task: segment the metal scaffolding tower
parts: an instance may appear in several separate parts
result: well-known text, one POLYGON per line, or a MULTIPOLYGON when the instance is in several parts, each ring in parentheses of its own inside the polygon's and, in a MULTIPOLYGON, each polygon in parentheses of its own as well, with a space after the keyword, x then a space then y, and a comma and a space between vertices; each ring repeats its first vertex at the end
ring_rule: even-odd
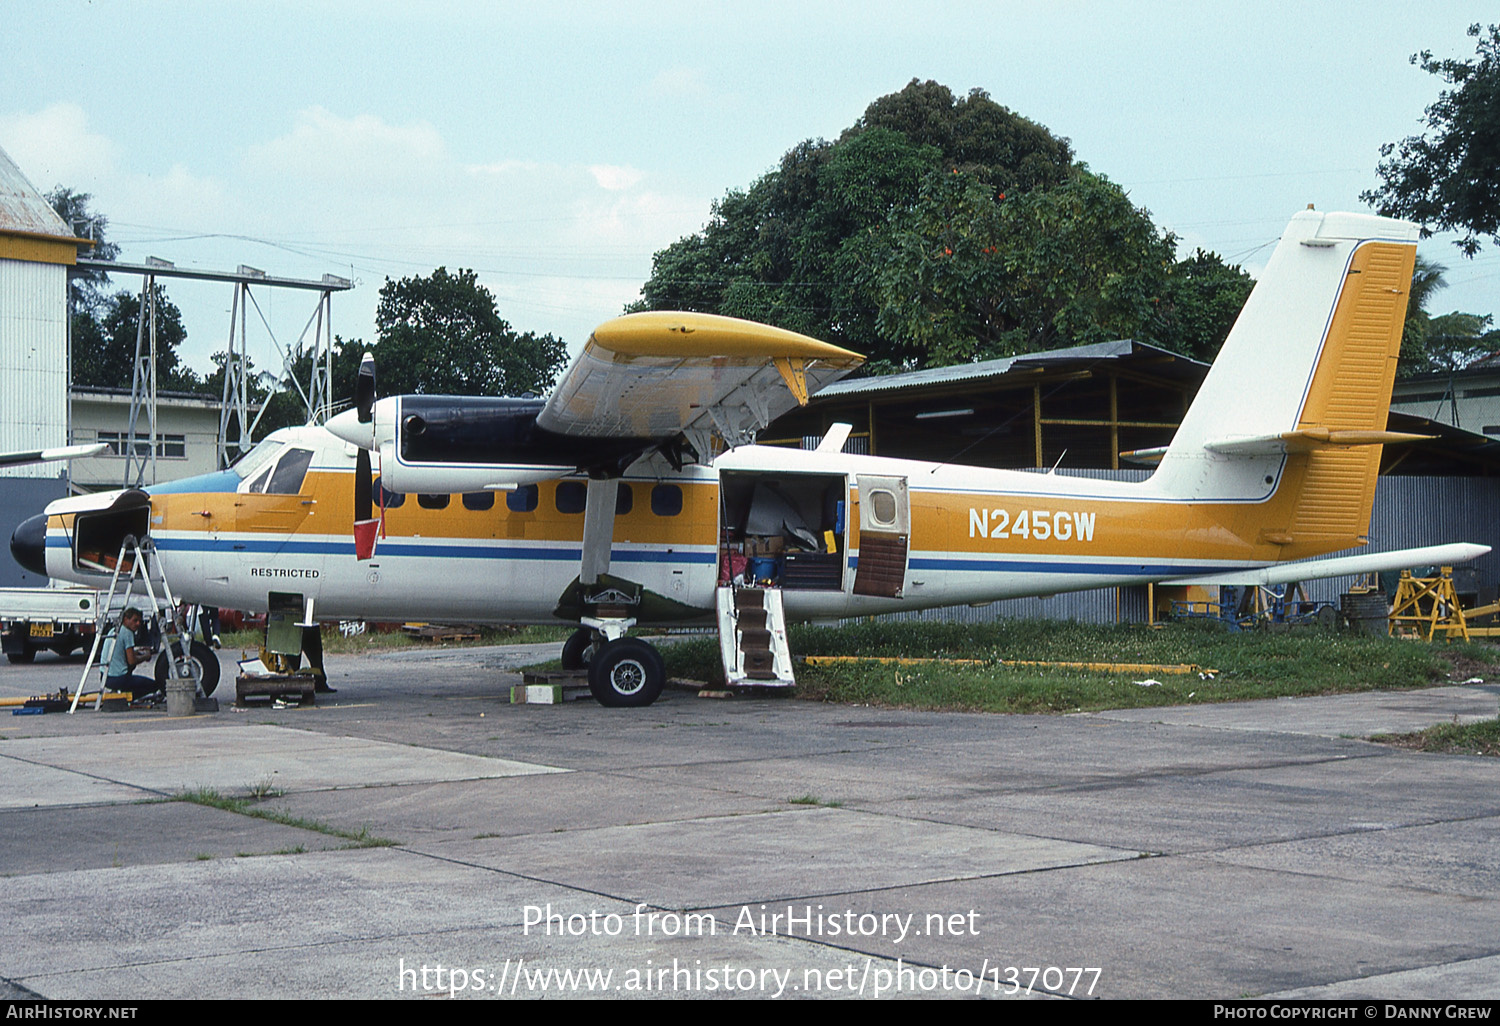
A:
POLYGON ((350 280, 327 273, 319 280, 275 277, 243 264, 234 273, 177 267, 170 262, 150 257, 144 265, 86 259, 77 260, 78 269, 142 275, 142 283, 123 485, 140 487, 149 473, 154 481, 159 444, 157 429, 157 325, 156 278, 166 277, 229 282, 234 288, 217 445, 218 465, 225 468, 254 445, 254 434, 264 407, 250 420, 250 363, 247 352, 247 325, 252 308, 280 353, 282 364, 278 379, 282 388, 294 390, 302 400, 308 423, 323 423, 332 415, 332 358, 331 295, 354 287, 350 280), (288 347, 276 338, 252 291, 252 286, 317 291, 315 306, 297 341, 288 347), (298 364, 307 359, 306 383, 297 378, 298 364), (145 438, 140 433, 142 411, 146 420, 145 438))

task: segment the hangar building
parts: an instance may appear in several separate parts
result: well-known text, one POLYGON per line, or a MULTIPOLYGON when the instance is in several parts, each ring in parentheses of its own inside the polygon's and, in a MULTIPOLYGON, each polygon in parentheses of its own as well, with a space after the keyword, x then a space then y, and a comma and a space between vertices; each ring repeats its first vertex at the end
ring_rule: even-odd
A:
MULTIPOLYGON (((76 262, 80 242, 4 151, 0 149, 0 412, 0 452, 68 445, 68 376, 67 269, 76 262)), ((52 500, 66 495, 65 471, 56 463, 6 468, 0 472, 0 529, 7 539, 17 524, 52 500)), ((47 580, 23 570, 10 559, 0 560, 0 586, 45 586, 47 580)))
MULTIPOLYGON (((819 393, 808 406, 785 415, 763 432, 762 443, 813 447, 833 422, 853 425, 847 451, 903 458, 1132 480, 1149 477, 1150 467, 1133 464, 1120 453, 1168 445, 1208 370, 1207 364, 1142 343, 1125 340, 954 366, 838 382, 819 393)), ((1491 545, 1496 551, 1455 572, 1459 589, 1474 601, 1493 602, 1500 587, 1500 440, 1393 409, 1389 430, 1436 436, 1429 441, 1384 449, 1368 545, 1341 555, 1461 541, 1491 545)), ((1141 587, 1011 600, 984 607, 928 611, 913 616, 981 621, 1001 616, 1029 616, 1102 622, 1147 619, 1150 603, 1160 609, 1173 595, 1171 589, 1141 587)), ((1336 602, 1352 579, 1307 582, 1311 598, 1336 602)))

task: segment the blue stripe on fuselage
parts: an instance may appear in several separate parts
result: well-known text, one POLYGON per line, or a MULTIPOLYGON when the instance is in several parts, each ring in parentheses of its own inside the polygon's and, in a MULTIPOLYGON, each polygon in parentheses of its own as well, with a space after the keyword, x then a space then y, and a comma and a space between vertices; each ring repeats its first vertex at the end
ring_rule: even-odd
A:
MULTIPOLYGON (((220 553, 353 556, 352 541, 306 541, 294 539, 263 540, 155 537, 156 547, 162 551, 194 551, 220 553)), ((458 559, 519 559, 580 561, 581 548, 464 545, 460 544, 417 544, 388 541, 377 544, 376 557, 432 557, 458 559)), ((716 556, 714 552, 668 551, 637 551, 616 549, 611 556, 613 561, 643 563, 681 562, 714 564, 716 556)), ((67 540, 59 537, 57 544, 66 548, 67 540)))

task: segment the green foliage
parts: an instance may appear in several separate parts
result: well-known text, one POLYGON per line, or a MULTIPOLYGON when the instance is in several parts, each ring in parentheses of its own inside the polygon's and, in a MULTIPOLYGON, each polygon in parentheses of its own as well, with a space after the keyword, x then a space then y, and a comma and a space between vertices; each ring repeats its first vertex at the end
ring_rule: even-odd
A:
POLYGON ((1372 736, 1372 740, 1421 751, 1456 754, 1500 756, 1500 718, 1465 724, 1456 722, 1436 725, 1421 731, 1402 734, 1385 734, 1372 736))
POLYGON ((685 309, 725 314, 780 325, 865 353, 870 374, 1132 336, 1200 357, 1215 353, 1249 290, 1249 277, 1208 253, 1177 263, 1172 236, 1159 232, 1118 188, 1074 162, 1068 141, 1002 107, 978 89, 959 99, 937 82, 911 82, 903 91, 877 99, 836 142, 807 140, 789 150, 776 169, 716 203, 706 228, 658 252, 635 309, 685 309))
MULTIPOLYGON (((1500 661, 1495 647, 1477 644, 1428 645, 1380 637, 1307 631, 1230 633, 1217 624, 1189 622, 1153 629, 1143 625, 1097 625, 1039 620, 1002 620, 982 624, 890 621, 876 618, 834 628, 794 625, 788 630, 791 650, 798 656, 850 656, 855 661, 797 667, 797 696, 810 700, 930 709, 1038 713, 1231 701, 1380 689, 1412 688, 1449 681, 1451 657, 1486 665, 1500 661), (1019 665, 1015 662, 1195 665, 1214 674, 1174 674, 1141 669, 1108 672, 1071 667, 1019 665), (877 658, 939 660, 909 665, 875 662, 877 658)), ((692 639, 661 647, 669 676, 714 683, 723 681, 716 641, 692 639)))
MULTIPOLYGON (((1186 622, 1153 629, 1141 624, 1097 625, 1029 619, 1004 619, 986 624, 866 620, 834 627, 791 626, 788 639, 795 655, 843 655, 857 662, 796 666, 796 694, 804 699, 935 709, 998 712, 1057 712, 1214 702, 1411 687, 1448 681, 1450 657, 1495 664, 1500 653, 1490 645, 1428 645, 1360 634, 1329 634, 1319 630, 1231 632, 1209 622, 1186 622), (1056 663, 1191 664, 1213 671, 1212 676, 1141 669, 1110 672, 1070 666, 1023 666, 1014 660, 1056 663), (876 658, 930 658, 933 663, 877 663, 876 658), (1159 684, 1136 684, 1154 678, 1159 684)), ((668 675, 713 684, 723 679, 715 640, 691 639, 661 647, 668 675)))
POLYGON ((894 341, 904 364, 941 365, 1140 335, 1153 318, 1174 261, 1174 238, 1160 234, 1145 212, 1133 206, 1119 187, 1083 170, 1058 188, 1013 194, 999 192, 979 178, 957 172, 929 180, 915 206, 894 217, 891 248, 883 254, 878 275, 881 331, 894 341))
POLYGON ((1500 245, 1500 26, 1483 27, 1474 23, 1467 33, 1478 41, 1475 60, 1436 60, 1428 50, 1412 56, 1411 61, 1455 88, 1441 90, 1437 100, 1426 109, 1426 123, 1431 132, 1382 146, 1377 172, 1383 184, 1360 197, 1386 215, 1404 217, 1420 222, 1428 229, 1462 231, 1464 236, 1455 244, 1471 258, 1480 247, 1483 235, 1500 245))
POLYGON ((1500 331, 1490 330, 1492 315, 1478 315, 1455 311, 1445 315, 1433 316, 1426 310, 1435 293, 1446 287, 1444 266, 1418 255, 1409 296, 1397 374, 1406 377, 1455 371, 1500 346, 1500 331))
MULTIPOLYGON (((104 271, 88 270, 69 274, 69 296, 73 384, 128 389, 132 386, 133 366, 141 302, 139 294, 127 291, 108 294, 109 278, 104 271)), ((157 309, 156 328, 158 389, 196 392, 204 389, 204 382, 180 361, 177 350, 186 337, 179 309, 169 300, 162 285, 155 285, 153 295, 157 309)), ((92 195, 58 185, 45 196, 51 206, 77 236, 96 241, 84 254, 94 259, 115 260, 120 247, 107 241, 108 218, 91 209, 92 195)), ((142 338, 143 352, 150 341, 142 338)))
MULTIPOLYGON (((91 195, 58 184, 45 196, 46 200, 76 236, 93 240, 95 244, 81 252, 88 257, 100 260, 116 260, 120 247, 107 241, 108 219, 90 208, 91 195)), ((76 313, 98 313, 108 300, 109 277, 104 271, 88 270, 69 274, 70 308, 76 313)))
POLYGON ((948 88, 933 81, 919 82, 915 78, 900 92, 879 98, 868 107, 860 120, 840 138, 842 142, 874 128, 900 133, 917 145, 936 148, 946 166, 982 178, 989 184, 1012 191, 1054 187, 1065 181, 1072 173, 1073 155, 1068 140, 1053 135, 1048 129, 993 102, 985 90, 974 88, 966 98, 955 99, 948 88))
MULTIPOLYGON (((452 275, 440 266, 431 276, 386 280, 375 314, 379 345, 370 347, 377 359, 379 391, 386 395, 410 393, 478 395, 518 395, 548 389, 566 360, 566 344, 552 335, 518 334, 498 313, 493 295, 477 282, 475 271, 461 270, 452 275)), ((352 363, 357 374, 359 354, 340 348, 339 364, 352 363)))
MULTIPOLYGON (((136 293, 120 291, 104 300, 95 311, 75 311, 73 315, 72 366, 74 384, 128 389, 132 387, 133 364, 141 315, 141 297, 136 293)), ((157 385, 160 390, 195 392, 204 391, 204 382, 180 360, 178 350, 186 336, 179 309, 171 302, 162 285, 152 286, 156 311, 157 385)), ((149 350, 150 317, 140 343, 143 354, 149 350)))
POLYGON ((258 795, 252 790, 249 798, 237 798, 223 795, 213 788, 201 787, 181 790, 173 800, 214 808, 291 827, 315 832, 343 839, 349 842, 345 848, 391 847, 401 842, 372 835, 367 825, 355 830, 336 827, 324 822, 296 816, 286 810, 262 807, 258 803, 266 797, 279 797, 279 795, 258 795))
POLYGON ((1253 278, 1239 266, 1226 264, 1217 254, 1199 249, 1191 256, 1176 263, 1169 271, 1154 320, 1140 336, 1173 351, 1206 361, 1214 358, 1237 318, 1254 285, 1253 278))

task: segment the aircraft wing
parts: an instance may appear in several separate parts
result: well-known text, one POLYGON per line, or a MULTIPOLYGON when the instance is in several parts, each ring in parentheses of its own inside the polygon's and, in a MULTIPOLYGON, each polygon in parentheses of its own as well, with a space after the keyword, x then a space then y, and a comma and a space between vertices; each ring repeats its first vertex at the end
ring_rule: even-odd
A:
POLYGON ((538 417, 538 426, 559 434, 587 437, 662 438, 715 430, 731 445, 744 444, 779 415, 807 402, 810 395, 856 368, 864 361, 861 355, 784 329, 723 316, 686 312, 649 312, 622 316, 598 326, 538 417))
POLYGON ((92 456, 104 452, 108 447, 108 443, 92 443, 37 450, 0 453, 0 466, 14 466, 53 461, 62 461, 92 456))
POLYGON ((1267 587, 1295 582, 1417 567, 1451 565, 1475 559, 1491 551, 1489 546, 1467 543, 1455 543, 1349 556, 1284 563, 1258 569, 1171 579, 1165 582, 1176 585, 1251 585, 1267 587))

